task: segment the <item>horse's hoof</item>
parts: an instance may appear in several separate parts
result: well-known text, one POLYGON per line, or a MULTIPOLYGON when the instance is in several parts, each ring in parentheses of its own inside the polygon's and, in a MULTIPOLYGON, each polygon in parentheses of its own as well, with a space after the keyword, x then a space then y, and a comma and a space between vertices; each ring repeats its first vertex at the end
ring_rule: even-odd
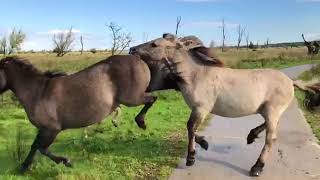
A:
POLYGON ((250 171, 250 176, 255 177, 259 177, 261 174, 263 170, 262 168, 257 167, 253 167, 250 171))
POLYGON ((67 159, 63 162, 66 167, 72 167, 73 166, 71 160, 67 159))
POLYGON ((29 166, 27 165, 22 164, 19 170, 19 171, 20 174, 24 174, 29 168, 29 166))
POLYGON ((255 134, 250 132, 248 136, 247 137, 247 144, 252 144, 255 140, 257 137, 255 134))
POLYGON ((146 125, 143 117, 137 117, 135 120, 139 128, 146 130, 144 129, 146 129, 146 125))
POLYGON ((206 150, 208 150, 209 145, 207 141, 204 139, 202 139, 199 143, 199 144, 201 147, 202 148, 206 150))
POLYGON ((255 177, 256 177, 260 176, 263 170, 264 165, 265 164, 259 161, 251 168, 250 172, 250 176, 255 177))
POLYGON ((195 159, 190 159, 192 160, 188 159, 187 158, 186 165, 187 166, 193 166, 195 162, 195 159))

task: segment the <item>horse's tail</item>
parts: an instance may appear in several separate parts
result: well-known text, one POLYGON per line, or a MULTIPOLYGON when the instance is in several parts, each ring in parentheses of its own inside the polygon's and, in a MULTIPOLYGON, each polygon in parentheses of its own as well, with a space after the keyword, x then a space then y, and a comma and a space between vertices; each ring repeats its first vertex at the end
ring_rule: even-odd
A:
POLYGON ((302 81, 300 80, 296 80, 294 81, 293 82, 293 86, 299 89, 300 90, 304 91, 308 91, 308 87, 307 89, 306 86, 304 86, 302 81))

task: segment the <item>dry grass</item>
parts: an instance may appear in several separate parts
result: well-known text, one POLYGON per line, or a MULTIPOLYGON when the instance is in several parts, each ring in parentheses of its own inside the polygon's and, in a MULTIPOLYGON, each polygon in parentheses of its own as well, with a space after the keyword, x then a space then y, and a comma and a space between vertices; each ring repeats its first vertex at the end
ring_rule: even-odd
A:
POLYGON ((292 60, 294 61, 311 59, 316 60, 320 60, 320 55, 311 58, 311 57, 307 55, 307 49, 303 47, 294 47, 292 48, 274 48, 262 49, 258 49, 255 51, 244 49, 242 49, 238 50, 233 48, 229 49, 228 48, 226 52, 221 52, 221 49, 216 49, 216 53, 218 57, 228 65, 232 67, 238 67, 239 64, 243 61, 259 61, 264 60, 268 62, 268 61, 277 60, 292 60))

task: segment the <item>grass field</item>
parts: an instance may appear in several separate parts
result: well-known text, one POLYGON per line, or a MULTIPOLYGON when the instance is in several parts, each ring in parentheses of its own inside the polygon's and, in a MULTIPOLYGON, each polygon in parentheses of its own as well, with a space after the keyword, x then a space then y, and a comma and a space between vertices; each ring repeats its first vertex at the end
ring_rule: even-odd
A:
MULTIPOLYGON (((320 140, 320 112, 318 111, 310 112, 306 110, 303 106, 304 92, 300 91, 296 91, 296 96, 299 102, 301 109, 303 109, 304 114, 306 119, 310 125, 316 137, 320 140)), ((310 81, 313 79, 319 79, 320 77, 320 64, 318 65, 313 67, 311 70, 307 71, 300 75, 299 79, 306 81, 310 81)))
MULTIPOLYGON (((23 178, 32 179, 44 179, 48 177, 52 177, 56 179, 105 179, 102 177, 108 177, 108 179, 124 179, 129 178, 140 179, 152 179, 156 178, 167 177, 176 165, 178 158, 185 152, 185 124, 189 111, 179 94, 175 92, 169 91, 159 94, 160 99, 155 103, 153 108, 149 112, 147 116, 147 123, 148 127, 145 131, 138 128, 134 121, 135 116, 142 107, 132 108, 123 107, 118 128, 112 126, 111 121, 107 119, 101 124, 87 128, 88 137, 86 138, 83 129, 72 130, 68 130, 60 134, 56 141, 51 147, 52 151, 60 155, 64 155, 69 157, 73 160, 74 168, 67 168, 62 165, 56 165, 50 160, 39 154, 37 155, 31 170, 23 178)), ((36 130, 28 121, 23 109, 16 105, 9 104, 0 106, 0 179, 14 179, 23 177, 17 175, 16 168, 19 164, 18 162, 24 158, 35 136, 36 130), (18 148, 16 144, 17 131, 20 127, 21 139, 18 148), (11 153, 17 152, 17 148, 23 149, 19 159, 11 153)), ((6 102, 12 101, 8 92, 3 99, 6 102)))
MULTIPOLYGON (((24 177, 17 174, 17 167, 24 158, 35 136, 36 130, 28 121, 24 111, 10 92, 5 93, 2 97, 0 107, 0 179, 84 179, 166 179, 177 164, 180 157, 186 152, 186 123, 190 111, 185 104, 179 92, 171 91, 155 93, 159 98, 147 115, 147 130, 140 130, 134 122, 134 117, 142 107, 131 108, 123 107, 118 128, 113 127, 110 120, 105 119, 102 124, 92 126, 87 128, 87 138, 83 129, 69 130, 62 132, 50 149, 57 154, 70 157, 74 164, 74 168, 67 168, 62 165, 55 165, 52 161, 41 155, 37 155, 31 170, 24 177)), ((259 50, 254 52, 244 50, 238 51, 232 50, 222 53, 217 50, 217 54, 228 66, 242 68, 259 68, 263 67, 274 68, 282 68, 311 62, 310 58, 302 55, 302 50, 298 48, 294 50, 276 49, 259 50), (266 61, 261 64, 261 60, 266 61)), ((54 54, 46 53, 24 53, 18 55, 30 60, 37 67, 43 70, 58 70, 73 73, 109 56, 109 54, 100 52, 95 54, 89 53, 82 54, 76 53, 71 53, 61 58, 57 58, 54 54)), ((318 62, 319 58, 313 58, 312 62, 318 62)))

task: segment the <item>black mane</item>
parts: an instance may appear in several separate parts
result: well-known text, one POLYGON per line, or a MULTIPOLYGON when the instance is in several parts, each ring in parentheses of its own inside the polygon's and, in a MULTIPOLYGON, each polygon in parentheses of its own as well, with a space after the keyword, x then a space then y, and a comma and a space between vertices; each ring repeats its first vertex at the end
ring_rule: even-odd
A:
POLYGON ((68 75, 64 72, 54 71, 49 71, 43 72, 39 70, 27 60, 19 57, 14 57, 15 56, 11 57, 6 57, 0 60, 0 64, 3 64, 8 62, 13 63, 19 67, 20 68, 30 71, 32 73, 34 73, 45 76, 49 78, 53 78, 63 76, 65 76, 68 75))

